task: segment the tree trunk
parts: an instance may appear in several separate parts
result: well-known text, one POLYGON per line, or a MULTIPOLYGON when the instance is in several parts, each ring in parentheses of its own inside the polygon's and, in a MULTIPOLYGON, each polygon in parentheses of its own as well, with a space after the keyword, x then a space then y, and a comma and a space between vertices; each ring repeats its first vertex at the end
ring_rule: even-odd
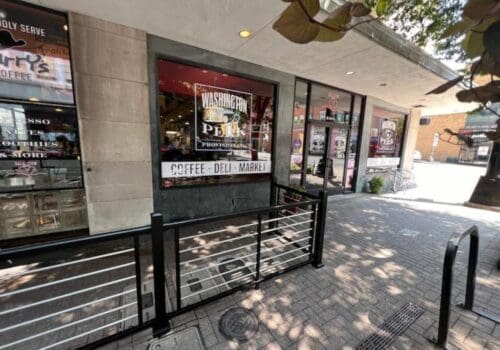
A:
POLYGON ((494 142, 485 176, 482 176, 479 180, 470 199, 471 203, 479 204, 489 206, 500 207, 500 143, 494 142))

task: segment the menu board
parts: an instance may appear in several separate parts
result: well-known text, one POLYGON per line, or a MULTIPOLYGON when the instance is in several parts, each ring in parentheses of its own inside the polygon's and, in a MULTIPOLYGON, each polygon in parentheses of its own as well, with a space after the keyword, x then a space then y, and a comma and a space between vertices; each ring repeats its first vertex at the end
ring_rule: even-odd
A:
POLYGON ((248 93, 201 84, 195 84, 195 124, 196 136, 195 149, 198 151, 222 151, 245 150, 251 149, 251 120, 252 94, 248 93))
POLYGON ((69 104, 74 104, 70 59, 67 17, 63 14, 15 2, 0 0, 0 97, 24 100, 69 104))

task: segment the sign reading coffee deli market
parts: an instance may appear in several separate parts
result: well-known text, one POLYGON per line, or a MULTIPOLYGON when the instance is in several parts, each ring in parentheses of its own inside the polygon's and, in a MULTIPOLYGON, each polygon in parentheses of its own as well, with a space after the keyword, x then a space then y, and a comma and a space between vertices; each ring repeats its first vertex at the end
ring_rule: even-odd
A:
POLYGON ((205 176, 236 175, 257 174, 271 173, 271 160, 263 160, 261 161, 213 161, 191 162, 162 162, 162 178, 169 178, 196 177, 205 176))
POLYGON ((216 87, 197 83, 194 85, 195 93, 195 128, 196 132, 195 143, 195 149, 198 151, 222 151, 226 152, 236 150, 250 150, 251 146, 251 116, 252 94, 244 92, 216 87))
POLYGON ((68 27, 65 15, 15 2, 0 0, 0 97, 14 98, 14 99, 73 104, 72 79, 71 73, 68 37, 68 27))

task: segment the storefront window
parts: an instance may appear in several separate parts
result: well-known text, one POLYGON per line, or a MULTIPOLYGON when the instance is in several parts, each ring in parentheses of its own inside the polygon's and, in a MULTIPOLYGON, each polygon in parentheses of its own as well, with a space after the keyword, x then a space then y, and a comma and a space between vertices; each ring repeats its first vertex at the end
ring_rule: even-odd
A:
POLYGON ((0 191, 7 191, 60 188, 73 188, 82 186, 80 156, 76 115, 73 108, 57 108, 44 106, 23 104, 8 104, 0 103, 0 191))
POLYGON ((378 107, 374 107, 372 117, 370 136, 370 141, 368 159, 368 167, 391 166, 399 166, 404 136, 404 131, 406 119, 406 115, 401 113, 386 110, 378 107))
POLYGON ((0 66, 0 102, 0 124, 0 241, 17 238, 71 230, 84 230, 88 227, 85 194, 83 187, 77 119, 74 102, 69 50, 68 27, 66 15, 57 12, 15 2, 0 0, 1 28, 0 45, 3 62, 0 66))
POLYGON ((305 121, 307 98, 307 83, 297 80, 295 90, 294 112, 293 116, 292 137, 291 151, 290 178, 292 183, 300 183, 301 172, 303 161, 304 138, 305 126, 305 121))
POLYGON ((337 123, 348 124, 350 119, 351 101, 352 95, 342 91, 321 85, 313 84, 311 88, 311 97, 310 118, 316 120, 332 121, 337 123))
POLYGON ((297 79, 294 106, 290 168, 290 183, 301 184, 309 191, 324 190, 330 193, 341 193, 354 190, 357 166, 358 140, 359 129, 362 117, 362 96, 319 84, 298 80, 297 79))
POLYGON ((159 97, 160 153, 162 164, 163 188, 193 185, 217 184, 268 179, 271 172, 271 163, 274 109, 274 85, 241 77, 164 60, 158 60, 157 64, 159 88, 159 97))

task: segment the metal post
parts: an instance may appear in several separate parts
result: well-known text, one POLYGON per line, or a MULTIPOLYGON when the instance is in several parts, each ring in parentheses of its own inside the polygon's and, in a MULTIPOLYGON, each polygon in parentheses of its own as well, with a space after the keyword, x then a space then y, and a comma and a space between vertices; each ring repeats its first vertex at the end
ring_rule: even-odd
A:
POLYGON ((469 257, 468 264, 468 269, 466 289, 464 308, 468 310, 472 311, 473 307, 475 287, 475 283, 477 266, 478 261, 479 241, 479 237, 477 227, 473 226, 471 230, 470 239, 469 257))
POLYGON ((324 265, 322 261, 323 252, 324 238, 326 224, 327 210, 328 198, 328 194, 325 190, 320 190, 319 195, 320 200, 318 208, 317 222, 316 229, 316 234, 314 244, 314 255, 312 263, 314 267, 319 268, 323 267, 324 265))
POLYGON ((164 334, 170 330, 166 309, 165 277, 164 254, 163 220, 162 213, 152 213, 151 216, 152 251, 153 255, 154 281, 155 316, 155 321, 153 327, 153 336, 158 337, 164 334))
POLYGON ((181 293, 180 262, 179 238, 179 229, 177 226, 174 230, 175 252, 175 258, 176 280, 176 295, 177 310, 178 312, 181 308, 181 299, 182 301, 181 293))
POLYGON ((138 316, 138 321, 139 325, 143 325, 143 311, 142 288, 141 270, 140 253, 140 248, 139 239, 138 235, 134 235, 133 239, 134 249, 135 268, 136 280, 136 292, 138 316))
POLYGON ((260 268, 261 252, 261 248, 262 228, 262 221, 261 214, 258 214, 257 236, 257 243, 256 264, 256 283, 255 288, 257 289, 259 288, 260 276, 260 268))
POLYGON ((453 267, 457 250, 458 248, 451 240, 447 245, 444 261, 443 268, 442 283, 441 294, 440 309, 438 331, 438 337, 435 343, 442 348, 446 348, 448 339, 448 332, 450 320, 451 302, 451 296, 453 280, 453 267))

